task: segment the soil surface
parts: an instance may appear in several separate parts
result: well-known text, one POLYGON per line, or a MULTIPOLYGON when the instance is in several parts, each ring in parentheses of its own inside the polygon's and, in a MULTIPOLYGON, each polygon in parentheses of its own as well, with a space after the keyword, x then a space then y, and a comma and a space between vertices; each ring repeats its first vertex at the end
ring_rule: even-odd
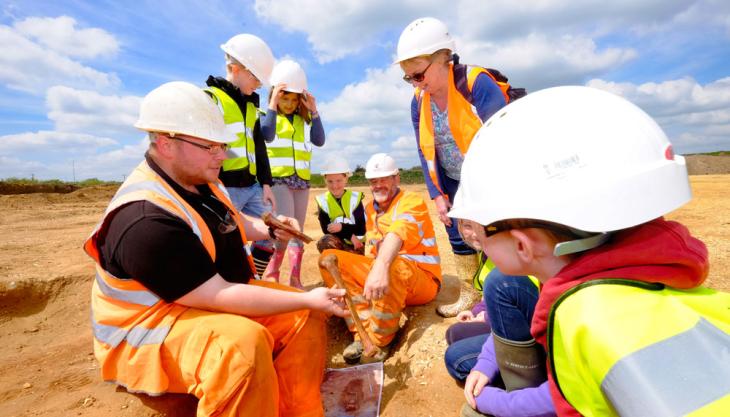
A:
MULTIPOLYGON (((66 194, 47 193, 0 195, 0 354, 0 416, 85 416, 90 417, 195 416, 195 398, 184 395, 147 396, 127 393, 125 389, 101 381, 97 363, 92 353, 92 339, 89 321, 89 301, 93 270, 92 262, 81 250, 82 243, 99 219, 115 190, 109 187, 80 189, 66 194)), ((381 413, 384 417, 456 416, 463 401, 462 391, 446 373, 442 359, 445 348, 444 331, 455 319, 444 319, 434 314, 435 305, 456 300, 458 285, 445 231, 437 225, 437 237, 443 260, 444 288, 432 304, 408 309, 401 334, 384 366, 385 376, 381 413)), ((726 291, 730 288, 730 175, 704 175, 690 177, 695 200, 667 217, 684 223, 709 246, 712 269, 706 285, 726 291)), ((329 367, 345 367, 340 352, 350 340, 340 319, 330 319, 329 367)), ((311 243, 306 249, 303 270, 303 282, 309 288, 322 284, 316 264, 317 251, 311 243)), ((323 190, 313 189, 310 198, 310 212, 304 231, 314 237, 321 236, 316 218, 313 197, 323 190)), ((405 186, 409 189, 425 194, 425 186, 405 186)))

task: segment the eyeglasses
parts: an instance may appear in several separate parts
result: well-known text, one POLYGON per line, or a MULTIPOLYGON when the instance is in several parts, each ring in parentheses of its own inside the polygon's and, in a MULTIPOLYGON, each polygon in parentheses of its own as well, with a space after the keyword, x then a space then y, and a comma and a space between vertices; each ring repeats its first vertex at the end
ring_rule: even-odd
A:
POLYGON ((578 235, 580 231, 570 229, 547 221, 535 220, 521 221, 519 225, 516 225, 509 221, 506 220, 502 221, 498 221, 483 227, 486 237, 490 237, 502 232, 517 229, 537 228, 549 230, 559 235, 566 235, 566 233, 570 233, 578 235))
POLYGON ((206 204, 202 203, 201 205, 216 216, 220 221, 217 227, 218 231, 222 234, 227 234, 232 232, 236 230, 238 226, 235 221, 234 217, 230 210, 226 206, 227 212, 225 217, 221 217, 217 212, 206 204))
POLYGON ((190 144, 199 148, 207 150, 209 154, 215 155, 227 151, 231 148, 229 144, 212 144, 206 145, 195 142, 184 138, 180 136, 168 136, 170 139, 182 141, 190 144))
POLYGON ((421 82, 425 79, 425 74, 429 68, 433 63, 433 61, 431 61, 421 72, 410 75, 407 74, 403 76, 403 80, 408 83, 411 84, 414 82, 421 82))

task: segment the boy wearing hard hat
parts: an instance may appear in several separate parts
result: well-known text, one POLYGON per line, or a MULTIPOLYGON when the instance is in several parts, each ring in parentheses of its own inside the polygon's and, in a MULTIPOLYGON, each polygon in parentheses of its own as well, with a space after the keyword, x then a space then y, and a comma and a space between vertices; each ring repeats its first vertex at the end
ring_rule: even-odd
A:
POLYGON ((317 247, 320 253, 327 249, 339 249, 361 254, 365 253, 363 240, 366 229, 365 214, 362 201, 364 196, 362 192, 346 189, 348 179, 351 174, 348 164, 344 159, 337 159, 331 161, 322 173, 328 191, 317 196, 315 200, 318 206, 318 219, 324 236, 317 243, 317 247))
MULTIPOLYGON (((272 188, 272 176, 264 137, 261 131, 259 117, 259 96, 255 91, 268 81, 274 66, 274 57, 268 45, 260 38, 251 34, 237 34, 220 46, 225 54, 226 77, 209 76, 206 82, 209 91, 215 98, 228 128, 236 134, 236 140, 232 143, 221 168, 219 178, 229 191, 232 201, 237 209, 248 215, 259 217, 265 212, 276 211, 276 203, 272 188)), ((260 275, 267 266, 272 250, 270 241, 259 241, 254 243, 252 250, 257 271, 260 275)))
POLYGON ((573 416, 725 415, 730 409, 730 296, 701 286, 709 271, 707 248, 685 226, 662 217, 690 201, 691 195, 684 157, 675 155, 663 131, 646 113, 626 100, 603 91, 584 87, 557 87, 534 93, 499 110, 479 131, 464 162, 461 186, 450 215, 482 224, 479 239, 492 260, 504 273, 535 275, 543 284, 532 322, 531 334, 548 352, 548 382, 539 387, 507 392, 491 385, 497 373, 487 342, 478 363, 466 381, 464 416, 487 414, 509 416, 522 407, 521 415, 538 415, 546 410, 545 396, 549 393, 558 414, 573 416))

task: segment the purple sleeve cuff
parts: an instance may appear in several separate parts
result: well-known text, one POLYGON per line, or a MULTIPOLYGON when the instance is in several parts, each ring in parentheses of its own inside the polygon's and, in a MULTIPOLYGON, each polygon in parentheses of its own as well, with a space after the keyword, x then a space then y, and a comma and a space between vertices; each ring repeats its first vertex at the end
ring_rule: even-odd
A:
POLYGON ((480 394, 476 399, 477 406, 477 410, 482 413, 503 417, 552 417, 556 415, 555 408, 550 395, 548 382, 546 381, 538 387, 530 388, 526 388, 509 392, 501 389, 488 386, 484 388, 480 394))
POLYGON ((486 311, 486 307, 483 297, 482 300, 478 303, 474 305, 471 311, 473 315, 473 316, 477 316, 480 313, 486 311))
POLYGON ((496 376, 499 370, 495 354, 493 337, 491 333, 490 333, 486 340, 478 357, 477 362, 473 369, 478 371, 485 375, 492 381, 496 376))

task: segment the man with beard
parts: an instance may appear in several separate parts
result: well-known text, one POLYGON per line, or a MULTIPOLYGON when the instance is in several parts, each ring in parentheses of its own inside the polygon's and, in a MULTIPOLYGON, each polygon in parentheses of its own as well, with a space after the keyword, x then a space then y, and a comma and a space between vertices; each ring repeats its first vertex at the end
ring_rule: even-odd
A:
MULTIPOLYGON (((366 223, 365 256, 339 250, 325 250, 321 257, 333 254, 337 256, 341 274, 359 317, 370 338, 382 350, 369 360, 382 361, 388 354, 389 346, 399 329, 399 322, 403 309, 410 305, 421 305, 432 301, 439 291, 442 278, 439 255, 433 225, 425 202, 420 194, 401 190, 399 171, 394 159, 383 152, 372 156, 367 163, 365 174, 374 198, 366 204, 366 223)), ((356 334, 354 341, 344 349, 343 356, 348 363, 360 362, 364 346, 356 334)), ((320 268, 324 282, 330 287, 335 283, 330 271, 320 268)), ((355 326, 352 318, 347 316, 346 321, 350 332, 355 333, 355 326)))

